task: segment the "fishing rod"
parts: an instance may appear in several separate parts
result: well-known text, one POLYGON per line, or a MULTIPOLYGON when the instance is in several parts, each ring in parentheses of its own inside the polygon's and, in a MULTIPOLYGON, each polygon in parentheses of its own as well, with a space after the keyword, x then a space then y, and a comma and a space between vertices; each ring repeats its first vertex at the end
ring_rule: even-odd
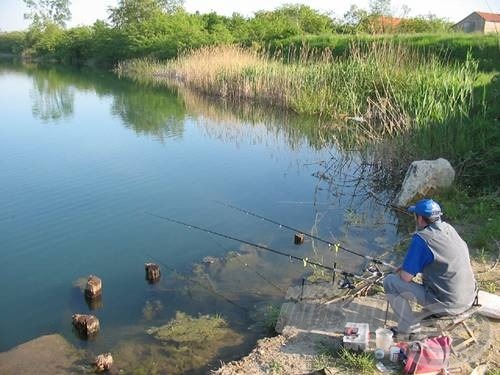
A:
POLYGON ((394 270, 398 268, 391 264, 378 259, 368 255, 362 254, 353 250, 347 248, 338 243, 333 243, 311 234, 309 234, 304 231, 294 228, 257 214, 237 207, 230 204, 218 201, 214 201, 217 203, 252 216, 253 216, 271 223, 277 225, 281 228, 285 228, 295 232, 299 232, 305 235, 310 238, 314 239, 327 244, 330 246, 334 246, 336 249, 339 248, 347 252, 361 257, 371 261, 372 263, 386 266, 394 270))
POLYGON ((404 214, 409 216, 413 216, 413 214, 404 209, 400 207, 390 203, 388 204, 384 203, 371 191, 367 191, 367 194, 371 196, 374 200, 375 203, 381 206, 392 209, 399 212, 399 213, 404 214))
POLYGON ((261 245, 257 244, 221 233, 205 228, 197 226, 187 223, 171 218, 147 212, 145 214, 165 220, 179 225, 184 226, 190 229, 194 229, 238 242, 257 248, 280 255, 284 256, 292 260, 292 259, 302 261, 305 265, 309 264, 318 267, 337 273, 345 277, 345 278, 350 277, 361 280, 367 281, 371 281, 369 278, 350 273, 334 267, 327 266, 317 262, 311 261, 306 258, 299 257, 282 251, 277 250, 261 245))

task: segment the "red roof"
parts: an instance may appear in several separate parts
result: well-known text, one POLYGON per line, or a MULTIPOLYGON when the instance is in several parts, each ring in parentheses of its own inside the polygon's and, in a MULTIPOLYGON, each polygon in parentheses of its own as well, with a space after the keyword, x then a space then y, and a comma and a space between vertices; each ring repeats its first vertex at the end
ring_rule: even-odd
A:
POLYGON ((486 21, 489 22, 500 22, 500 14, 493 13, 479 12, 475 12, 486 21))

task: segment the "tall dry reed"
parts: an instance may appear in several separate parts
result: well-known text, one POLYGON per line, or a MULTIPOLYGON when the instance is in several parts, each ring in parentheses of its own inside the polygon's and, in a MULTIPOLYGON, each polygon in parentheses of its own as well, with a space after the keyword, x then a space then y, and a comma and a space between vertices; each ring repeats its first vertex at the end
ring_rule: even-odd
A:
POLYGON ((425 126, 468 115, 471 109, 473 84, 477 73, 477 64, 469 58, 462 64, 446 64, 429 55, 422 55, 400 44, 388 43, 379 43, 368 46, 353 46, 351 56, 344 58, 336 58, 327 50, 320 54, 302 50, 297 58, 287 58, 290 63, 284 63, 280 56, 273 56, 236 46, 212 46, 186 52, 174 60, 163 63, 146 60, 136 60, 123 63, 117 69, 119 73, 139 80, 159 83, 174 80, 209 95, 221 97, 235 101, 248 100, 287 108, 299 113, 318 115, 324 118, 342 118, 351 119, 374 137, 399 134, 415 126, 425 126))

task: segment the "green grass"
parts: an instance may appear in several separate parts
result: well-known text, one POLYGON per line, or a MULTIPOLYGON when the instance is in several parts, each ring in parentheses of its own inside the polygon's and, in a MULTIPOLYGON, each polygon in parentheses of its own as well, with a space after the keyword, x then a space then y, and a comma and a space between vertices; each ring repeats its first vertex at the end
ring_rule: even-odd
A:
POLYGON ((356 353, 342 348, 339 353, 339 355, 342 365, 350 369, 356 370, 362 374, 368 373, 372 373, 376 370, 375 363, 375 359, 372 353, 356 353))
POLYGON ((314 357, 311 366, 313 371, 322 369, 328 367, 335 367, 343 369, 344 373, 357 374, 370 374, 376 371, 375 359, 372 353, 368 352, 354 352, 343 348, 339 342, 332 344, 328 344, 320 341, 317 346, 318 355, 314 357))
POLYGON ((272 335, 276 335, 277 333, 275 329, 280 315, 281 310, 280 307, 273 305, 266 305, 263 310, 258 313, 258 319, 257 325, 263 329, 267 334, 272 335))
POLYGON ((402 44, 409 48, 413 48, 423 53, 432 53, 447 62, 463 62, 469 53, 478 61, 480 70, 487 71, 499 70, 500 52, 500 40, 498 35, 492 34, 481 35, 477 34, 449 32, 428 34, 423 33, 409 34, 396 34, 374 35, 365 34, 349 35, 336 34, 318 35, 313 35, 302 37, 296 37, 272 42, 269 47, 273 51, 280 50, 282 56, 299 56, 304 48, 310 51, 321 51, 325 49, 331 49, 334 55, 346 56, 350 54, 353 43, 359 44, 367 48, 374 43, 389 43, 402 44))
POLYGON ((497 290, 497 287, 495 282, 491 281, 479 281, 479 283, 480 289, 484 290, 490 293, 495 294, 497 290))
POLYGON ((283 365, 277 361, 275 360, 274 360, 270 362, 268 366, 269 366, 270 373, 274 375, 282 374, 283 372, 283 365))
POLYGON ((335 361, 330 354, 319 354, 315 356, 314 357, 311 363, 311 371, 320 371, 325 368, 331 367, 335 365, 335 361))
POLYGON ((499 191, 486 194, 470 194, 465 190, 456 187, 438 194, 434 197, 441 205, 447 221, 453 224, 458 224, 460 233, 464 239, 469 245, 473 258, 483 262, 487 262, 497 258, 499 250, 496 241, 500 241, 500 217, 498 214, 500 211, 500 195, 499 191))

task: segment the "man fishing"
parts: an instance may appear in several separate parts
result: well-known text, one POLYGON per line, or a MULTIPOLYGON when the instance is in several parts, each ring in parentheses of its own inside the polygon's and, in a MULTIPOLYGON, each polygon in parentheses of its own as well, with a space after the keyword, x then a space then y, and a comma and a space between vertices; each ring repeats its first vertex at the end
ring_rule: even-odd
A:
POLYGON ((413 339, 418 332, 420 328, 408 301, 412 300, 423 306, 426 314, 456 315, 463 312, 472 306, 476 293, 476 284, 469 257, 469 253, 467 245, 452 226, 441 220, 442 213, 439 204, 431 199, 422 199, 413 206, 409 207, 408 211, 414 213, 417 228, 403 263, 394 273, 387 276, 384 280, 384 288, 389 302, 398 319, 398 329, 393 329, 400 339, 413 339), (416 283, 412 280, 417 273, 422 273, 423 284, 416 283))

